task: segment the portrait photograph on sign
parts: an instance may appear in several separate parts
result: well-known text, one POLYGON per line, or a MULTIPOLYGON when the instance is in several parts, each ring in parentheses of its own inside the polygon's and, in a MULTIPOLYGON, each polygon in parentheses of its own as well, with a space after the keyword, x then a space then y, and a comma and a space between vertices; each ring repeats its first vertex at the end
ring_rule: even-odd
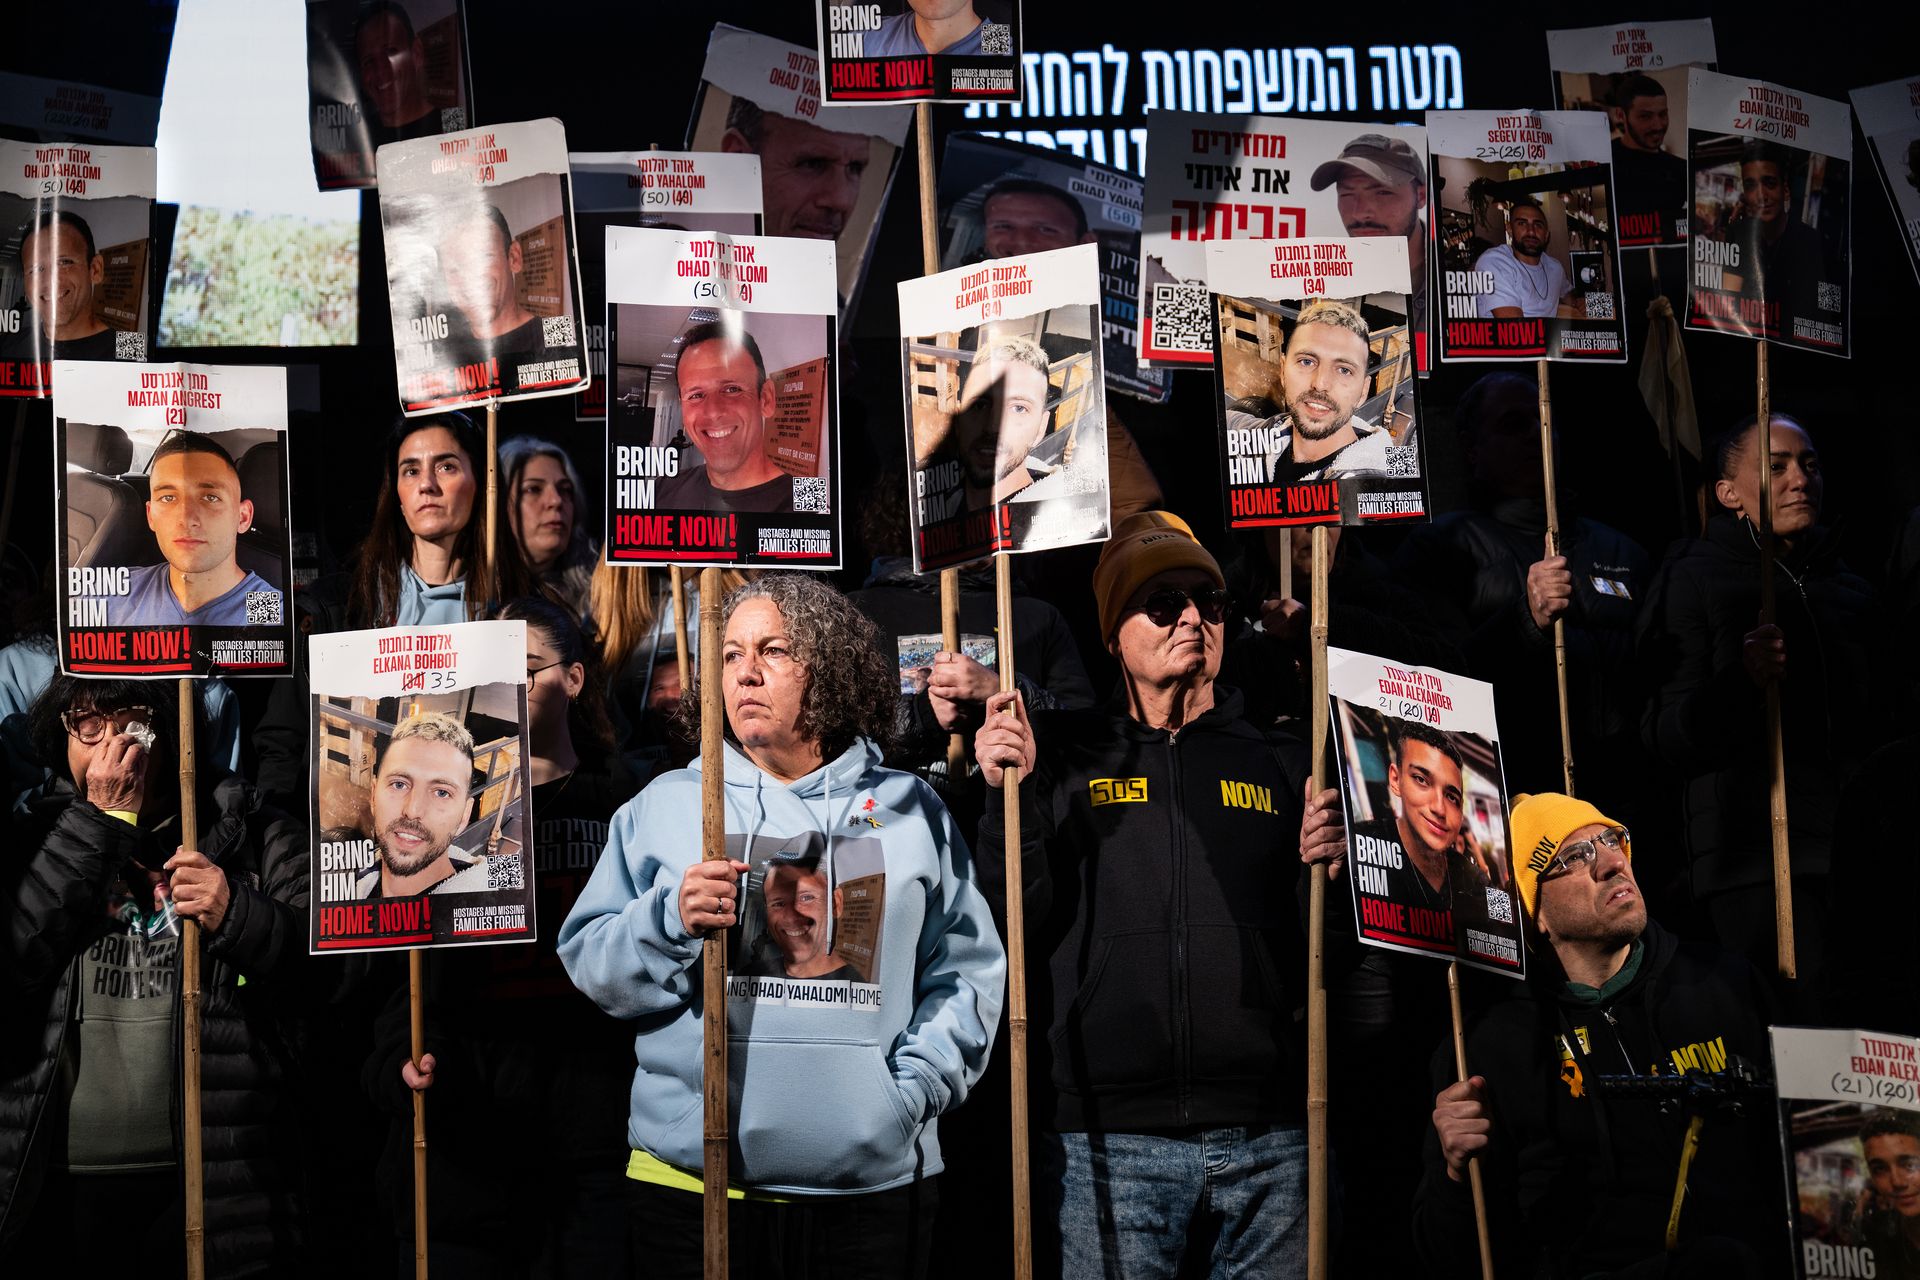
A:
POLYGON ((1920 279, 1920 75, 1852 91, 1849 97, 1898 222, 1901 241, 1906 248, 1916 279, 1920 279))
POLYGON ((463 130, 470 124, 471 79, 462 0, 307 0, 308 93, 314 172, 322 190, 376 186, 375 153, 384 144, 463 130))
POLYGON ((977 101, 1019 102, 1023 88, 1020 0, 884 0, 880 3, 816 0, 818 50, 824 69, 825 101, 832 103, 972 102, 977 101))

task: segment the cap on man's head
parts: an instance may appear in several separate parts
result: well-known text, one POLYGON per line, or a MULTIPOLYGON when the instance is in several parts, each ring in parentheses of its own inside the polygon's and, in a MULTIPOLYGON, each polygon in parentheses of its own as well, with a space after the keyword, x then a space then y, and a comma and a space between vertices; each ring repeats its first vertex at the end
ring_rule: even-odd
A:
POLYGON ((1094 571, 1093 580, 1103 639, 1112 638, 1128 601, 1141 585, 1157 575, 1176 569, 1198 569, 1208 574, 1217 586, 1225 587, 1223 574, 1215 558, 1195 539, 1187 522, 1167 511, 1145 511, 1124 520, 1105 545, 1094 571))
POLYGON ((1311 189, 1318 192, 1335 183, 1351 171, 1396 187, 1414 183, 1426 184, 1426 172, 1423 160, 1406 141, 1380 134, 1363 134, 1351 140, 1336 159, 1325 162, 1316 168, 1311 177, 1311 189))
MULTIPOLYGON (((1561 793, 1539 793, 1516 796, 1509 817, 1514 850, 1513 877, 1528 918, 1533 919, 1538 898, 1539 877, 1572 833, 1592 824, 1612 828, 1622 826, 1589 803, 1561 793)), ((1630 841, 1621 846, 1626 857, 1631 858, 1630 841)))

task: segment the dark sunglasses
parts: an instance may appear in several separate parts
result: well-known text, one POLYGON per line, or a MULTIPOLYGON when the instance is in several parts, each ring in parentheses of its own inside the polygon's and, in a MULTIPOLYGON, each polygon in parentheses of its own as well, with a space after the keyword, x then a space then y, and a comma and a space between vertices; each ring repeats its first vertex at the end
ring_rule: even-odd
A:
POLYGON ((1220 587, 1207 587, 1191 593, 1179 588, 1163 588, 1148 595, 1139 607, 1154 625, 1163 627, 1175 624, 1185 613, 1189 600, 1196 607, 1203 622, 1210 625, 1222 624, 1232 599, 1231 593, 1220 587))

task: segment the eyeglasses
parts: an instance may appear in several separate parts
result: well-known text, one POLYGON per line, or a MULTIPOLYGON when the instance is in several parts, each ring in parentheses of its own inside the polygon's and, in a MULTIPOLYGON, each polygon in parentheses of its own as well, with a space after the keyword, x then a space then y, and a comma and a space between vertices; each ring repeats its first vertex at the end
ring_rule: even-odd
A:
POLYGON ((1140 607, 1154 625, 1163 627, 1175 624, 1184 614, 1190 600, 1198 610, 1202 621, 1210 625, 1221 624, 1232 601, 1232 594, 1220 587, 1208 587, 1191 593, 1180 588, 1163 588, 1148 595, 1140 607))
POLYGON ((1577 864, 1584 864, 1590 876, 1597 866, 1601 846, 1614 851, 1623 851, 1630 842, 1630 833, 1625 827, 1616 827, 1601 833, 1594 838, 1564 845, 1547 864, 1539 878, 1543 881, 1571 872, 1577 864))
POLYGON ((130 724, 150 724, 153 719, 152 709, 142 706, 128 706, 107 713, 93 709, 70 709, 61 713, 61 720, 68 733, 85 745, 96 745, 111 732, 116 733, 125 732, 130 724))
POLYGON ((564 664, 565 659, 556 659, 539 667, 529 667, 526 672, 527 682, 530 686, 539 674, 547 670, 564 664))

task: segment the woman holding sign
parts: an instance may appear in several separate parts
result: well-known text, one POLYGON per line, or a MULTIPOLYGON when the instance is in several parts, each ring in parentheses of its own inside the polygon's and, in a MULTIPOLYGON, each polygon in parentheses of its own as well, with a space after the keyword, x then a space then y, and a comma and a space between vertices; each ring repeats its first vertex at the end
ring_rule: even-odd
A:
POLYGON ((794 1276, 920 1276, 927 1268, 941 1153, 934 1118, 958 1105, 984 1069, 1001 1005, 1006 960, 985 900, 975 888, 967 850, 931 788, 913 775, 882 768, 879 742, 893 719, 897 674, 876 645, 874 628, 838 593, 812 577, 775 574, 731 594, 719 670, 724 694, 727 860, 700 861, 701 769, 666 773, 616 815, 607 849, 560 934, 560 955, 575 983, 611 1015, 636 1021, 636 1072, 629 1123, 631 1226, 659 1276, 700 1276, 702 1207, 702 945, 705 934, 723 929, 738 960, 778 954, 782 962, 728 979, 729 1107, 732 1254, 736 1265, 794 1276))

